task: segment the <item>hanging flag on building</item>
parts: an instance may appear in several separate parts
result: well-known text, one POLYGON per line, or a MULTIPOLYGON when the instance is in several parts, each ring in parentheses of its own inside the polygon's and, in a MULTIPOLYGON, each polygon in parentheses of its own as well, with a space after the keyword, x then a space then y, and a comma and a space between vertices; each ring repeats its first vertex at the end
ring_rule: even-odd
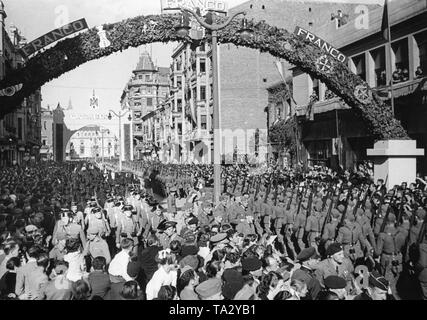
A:
POLYGON ((90 107, 93 109, 98 109, 99 105, 99 100, 97 96, 95 94, 95 90, 93 90, 93 95, 90 99, 90 107))
POLYGON ((384 39, 388 41, 390 40, 389 30, 389 26, 388 9, 388 0, 385 0, 384 8, 383 13, 382 24, 381 29, 383 36, 384 39))

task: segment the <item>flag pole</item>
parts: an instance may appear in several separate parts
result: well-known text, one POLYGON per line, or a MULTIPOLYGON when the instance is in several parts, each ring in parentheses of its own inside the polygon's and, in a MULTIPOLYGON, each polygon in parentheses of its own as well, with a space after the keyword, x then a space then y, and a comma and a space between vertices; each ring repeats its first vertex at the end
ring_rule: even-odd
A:
POLYGON ((393 52, 392 48, 391 33, 391 29, 389 16, 388 5, 388 0, 386 0, 385 4, 387 7, 387 13, 386 11, 387 17, 387 28, 389 52, 389 66, 391 75, 390 78, 390 85, 391 101, 391 105, 393 116, 395 115, 394 93, 393 84, 393 74, 392 69, 393 71, 392 58, 392 52, 393 52))

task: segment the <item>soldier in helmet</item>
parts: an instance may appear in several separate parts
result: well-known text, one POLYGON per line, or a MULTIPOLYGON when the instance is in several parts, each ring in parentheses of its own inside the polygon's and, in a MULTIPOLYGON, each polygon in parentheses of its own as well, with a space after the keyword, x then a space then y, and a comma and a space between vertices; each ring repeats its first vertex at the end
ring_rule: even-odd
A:
POLYGON ((347 213, 344 220, 344 224, 338 231, 338 235, 336 241, 342 244, 345 256, 351 259, 354 263, 358 257, 359 258, 363 256, 362 248, 364 249, 366 245, 366 240, 363 236, 361 228, 359 224, 355 222, 355 216, 351 213, 347 213))

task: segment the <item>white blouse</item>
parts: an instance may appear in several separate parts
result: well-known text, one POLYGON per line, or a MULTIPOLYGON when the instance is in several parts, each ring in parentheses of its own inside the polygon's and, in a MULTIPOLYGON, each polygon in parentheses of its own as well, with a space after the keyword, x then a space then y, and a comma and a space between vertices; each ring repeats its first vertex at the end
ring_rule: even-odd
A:
POLYGON ((170 285, 176 287, 177 277, 177 271, 171 271, 167 274, 163 267, 160 267, 154 274, 150 281, 148 283, 146 288, 146 292, 147 300, 152 300, 156 298, 161 287, 170 285))

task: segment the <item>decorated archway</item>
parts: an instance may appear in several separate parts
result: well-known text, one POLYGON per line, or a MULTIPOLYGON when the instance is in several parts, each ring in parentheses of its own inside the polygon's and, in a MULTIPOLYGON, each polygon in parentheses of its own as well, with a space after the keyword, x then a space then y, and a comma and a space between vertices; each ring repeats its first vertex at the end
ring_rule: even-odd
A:
MULTIPOLYGON (((11 112, 22 100, 44 84, 89 61, 105 57, 116 52, 150 43, 159 42, 165 43, 174 41, 191 42, 192 38, 179 36, 175 31, 175 26, 179 26, 181 19, 180 13, 173 15, 161 15, 141 16, 96 28, 81 33, 77 36, 60 41, 53 47, 29 59, 24 67, 8 75, 0 84, 0 88, 8 92, 0 97, 1 115, 11 112), (103 42, 98 31, 103 30, 103 36, 110 42, 109 46, 99 45, 103 42)), ((348 67, 336 58, 329 58, 328 68, 318 67, 325 54, 321 49, 312 43, 291 33, 286 30, 271 26, 263 22, 250 21, 249 25, 254 31, 254 36, 247 39, 241 38, 237 32, 240 26, 240 20, 236 20, 226 28, 218 32, 219 43, 229 43, 262 51, 267 52, 276 57, 284 59, 297 66, 305 72, 325 83, 329 89, 344 100, 366 123, 371 133, 379 140, 402 139, 409 139, 408 135, 400 123, 393 115, 391 110, 361 78, 351 72, 348 67)), ((201 41, 210 41, 208 35, 201 41)))

